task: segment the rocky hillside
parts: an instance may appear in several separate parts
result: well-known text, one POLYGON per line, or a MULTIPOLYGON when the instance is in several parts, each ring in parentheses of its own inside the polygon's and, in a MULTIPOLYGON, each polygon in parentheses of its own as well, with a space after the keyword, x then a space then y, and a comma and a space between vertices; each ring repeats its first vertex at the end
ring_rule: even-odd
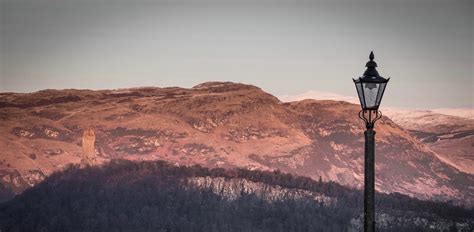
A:
MULTIPOLYGON (((83 168, 77 166, 69 165, 64 171, 55 173, 39 184, 8 202, 0 204, 0 230, 5 231, 180 231, 255 231, 263 232, 304 231, 356 232, 362 230, 362 192, 330 182, 315 181, 309 178, 290 175, 275 171, 250 171, 246 169, 209 169, 198 166, 184 167, 173 166, 162 161, 148 161, 134 162, 123 160, 113 160, 105 165, 83 168)), ((377 231, 384 232, 413 231, 427 232, 440 231, 470 231, 474 228, 473 211, 443 203, 437 203, 418 200, 399 194, 377 194, 376 211, 377 231)))
MULTIPOLYGON (((28 94, 0 93, 0 140, 1 152, 0 167, 1 183, 16 193, 36 184, 54 171, 61 169, 69 163, 79 163, 81 159, 82 136, 85 129, 92 128, 95 134, 95 151, 98 163, 115 158, 138 160, 166 160, 175 164, 186 165, 200 164, 205 166, 226 168, 239 167, 250 169, 271 170, 278 169, 285 172, 307 176, 315 179, 332 180, 348 186, 361 187, 363 180, 363 137, 364 125, 357 117, 359 106, 345 102, 308 100, 286 103, 254 86, 232 83, 213 83, 201 84, 190 89, 180 88, 139 88, 115 90, 46 90, 28 94)), ((399 192, 424 199, 453 200, 469 204, 474 203, 474 177, 449 165, 417 139, 385 116, 377 123, 376 188, 382 192, 399 192)))
POLYGON ((474 119, 465 117, 461 117, 443 114, 431 111, 397 110, 389 110, 387 115, 398 124, 407 129, 413 135, 424 143, 437 154, 439 158, 461 171, 472 174, 474 174, 474 119))

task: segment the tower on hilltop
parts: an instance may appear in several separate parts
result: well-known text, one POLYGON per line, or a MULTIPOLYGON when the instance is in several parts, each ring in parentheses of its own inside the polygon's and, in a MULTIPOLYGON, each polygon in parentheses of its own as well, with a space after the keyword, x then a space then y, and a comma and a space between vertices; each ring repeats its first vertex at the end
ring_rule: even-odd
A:
POLYGON ((82 139, 82 157, 81 164, 84 165, 92 165, 96 163, 95 148, 95 134, 92 128, 92 127, 89 126, 86 130, 85 128, 82 139))

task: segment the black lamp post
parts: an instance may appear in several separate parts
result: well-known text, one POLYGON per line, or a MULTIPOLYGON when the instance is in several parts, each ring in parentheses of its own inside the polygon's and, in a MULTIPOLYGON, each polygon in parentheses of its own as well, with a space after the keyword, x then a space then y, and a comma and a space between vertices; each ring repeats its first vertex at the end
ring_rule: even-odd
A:
POLYGON ((374 201, 375 189, 374 166, 375 162, 374 158, 375 154, 375 135, 374 126, 375 122, 381 118, 382 114, 378 109, 387 84, 390 78, 386 79, 380 76, 379 75, 376 69, 377 65, 375 61, 373 52, 371 52, 369 57, 370 61, 366 65, 367 68, 362 77, 352 80, 354 81, 362 109, 359 113, 359 117, 366 122, 365 141, 365 146, 364 189, 364 232, 375 232, 375 206, 374 201))

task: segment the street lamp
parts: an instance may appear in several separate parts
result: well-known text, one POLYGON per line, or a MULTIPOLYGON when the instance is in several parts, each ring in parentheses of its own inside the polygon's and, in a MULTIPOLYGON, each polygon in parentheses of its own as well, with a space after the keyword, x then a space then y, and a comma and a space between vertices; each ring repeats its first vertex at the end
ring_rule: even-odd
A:
POLYGON ((375 206, 374 201, 375 189, 374 176, 375 136, 374 126, 375 122, 381 118, 382 114, 378 109, 387 84, 390 78, 386 79, 380 76, 379 75, 376 69, 377 65, 375 61, 373 52, 371 52, 369 56, 370 61, 366 65, 367 68, 362 77, 352 80, 354 81, 362 109, 359 113, 359 117, 366 122, 365 141, 365 156, 364 179, 364 232, 375 232, 375 206))

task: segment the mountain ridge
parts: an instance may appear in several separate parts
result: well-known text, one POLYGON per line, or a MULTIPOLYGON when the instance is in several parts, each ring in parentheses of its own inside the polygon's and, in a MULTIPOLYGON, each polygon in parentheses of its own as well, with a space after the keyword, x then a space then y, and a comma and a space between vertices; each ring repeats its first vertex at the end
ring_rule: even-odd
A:
MULTIPOLYGON (((80 138, 84 129, 93 124, 96 137, 96 155, 101 162, 118 157, 133 160, 166 160, 173 163, 186 165, 199 164, 211 167, 241 167, 251 169, 272 170, 276 169, 317 179, 321 176, 325 179, 360 188, 363 181, 363 139, 364 123, 357 118, 358 105, 337 101, 306 101, 285 103, 255 86, 228 82, 212 82, 201 84, 189 89, 176 87, 161 88, 151 87, 114 90, 49 90, 26 94, 0 94, 0 116, 3 120, 0 124, 0 146, 7 148, 2 153, 0 168, 2 184, 18 193, 39 182, 46 176, 70 163, 79 163, 81 158, 81 145, 80 138)), ((384 116, 377 124, 376 188, 383 192, 399 192, 425 199, 452 200, 471 205, 474 197, 474 190, 469 188, 474 182, 474 177, 458 171, 437 158, 434 154, 408 132, 384 116)))

